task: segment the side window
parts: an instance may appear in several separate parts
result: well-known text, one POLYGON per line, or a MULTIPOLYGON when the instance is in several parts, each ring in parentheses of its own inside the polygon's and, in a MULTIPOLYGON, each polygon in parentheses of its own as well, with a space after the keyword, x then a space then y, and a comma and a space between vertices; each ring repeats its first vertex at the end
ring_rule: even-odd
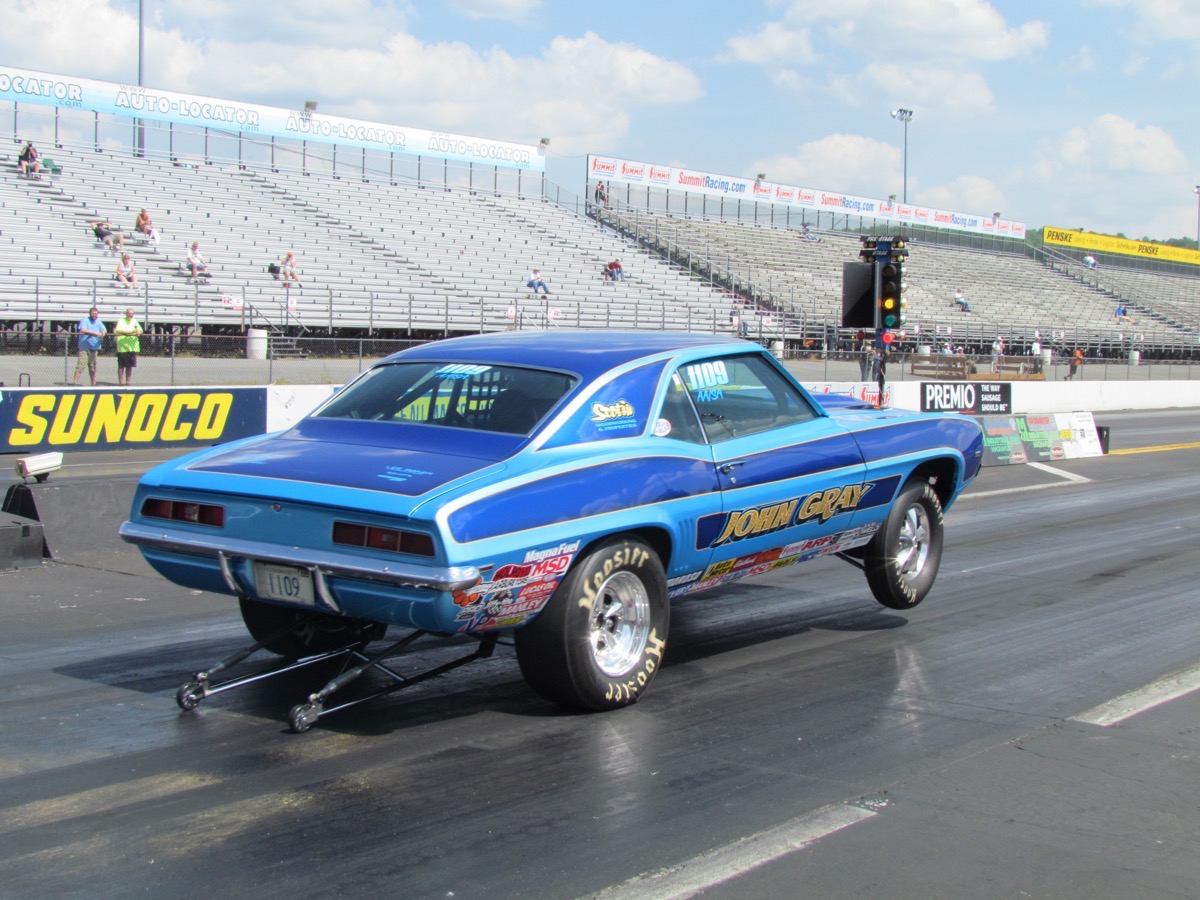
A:
POLYGON ((672 374, 659 418, 655 424, 654 435, 695 443, 706 443, 705 435, 686 387, 679 373, 672 374))
POLYGON ((700 413, 701 422, 707 439, 714 443, 800 423, 816 417, 816 412, 804 397, 766 360, 757 354, 733 357, 724 357, 687 364, 681 367, 678 374, 700 413))

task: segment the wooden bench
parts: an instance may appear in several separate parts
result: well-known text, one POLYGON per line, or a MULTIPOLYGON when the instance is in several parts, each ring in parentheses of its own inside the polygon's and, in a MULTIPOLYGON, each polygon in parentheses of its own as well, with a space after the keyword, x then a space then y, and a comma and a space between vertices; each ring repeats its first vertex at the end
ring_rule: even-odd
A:
POLYGON ((998 358, 990 358, 987 362, 982 364, 982 371, 972 377, 976 380, 998 379, 1003 380, 1045 380, 1044 374, 1040 371, 1041 361, 1030 356, 1002 356, 998 358))
POLYGON ((957 380, 965 380, 976 370, 972 361, 969 357, 943 356, 931 356, 929 357, 916 357, 911 360, 909 370, 911 375, 957 380))

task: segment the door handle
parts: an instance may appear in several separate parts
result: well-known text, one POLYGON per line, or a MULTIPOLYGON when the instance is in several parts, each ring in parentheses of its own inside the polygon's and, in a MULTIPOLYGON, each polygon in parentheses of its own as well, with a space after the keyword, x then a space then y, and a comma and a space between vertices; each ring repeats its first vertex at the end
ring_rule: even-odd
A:
POLYGON ((718 469, 722 474, 729 475, 735 470, 745 465, 745 460, 736 460, 734 461, 726 462, 721 464, 718 469))

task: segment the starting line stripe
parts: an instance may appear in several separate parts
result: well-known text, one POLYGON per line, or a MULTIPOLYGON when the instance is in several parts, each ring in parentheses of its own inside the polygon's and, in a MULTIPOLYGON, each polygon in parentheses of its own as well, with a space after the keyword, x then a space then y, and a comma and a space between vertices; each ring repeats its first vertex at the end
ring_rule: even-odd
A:
POLYGON ((847 805, 830 805, 777 826, 740 839, 679 864, 641 875, 592 895, 595 900, 684 900, 802 848, 835 832, 875 815, 874 811, 847 805))
POLYGON ((1200 665, 1191 669, 1162 678, 1148 685, 1120 696, 1072 718, 1075 721, 1107 727, 1117 724, 1140 713, 1200 689, 1200 665))
POLYGON ((1181 443, 1114 450, 1110 450, 1107 455, 1130 455, 1142 453, 1165 452, 1178 450, 1193 449, 1200 448, 1200 442, 1190 442, 1186 443, 1181 443))

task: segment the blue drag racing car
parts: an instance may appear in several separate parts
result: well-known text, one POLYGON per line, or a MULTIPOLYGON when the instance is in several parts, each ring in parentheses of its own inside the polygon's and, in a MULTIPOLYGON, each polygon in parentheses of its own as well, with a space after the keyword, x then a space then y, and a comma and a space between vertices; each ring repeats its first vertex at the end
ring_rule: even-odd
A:
MULTIPOLYGON (((255 645, 295 659, 377 639, 392 625, 443 635, 459 633, 494 642, 496 634, 511 632, 521 671, 534 690, 552 700, 599 711, 637 701, 661 666, 668 637, 670 599, 833 553, 862 567, 874 598, 892 609, 911 609, 927 595, 938 571, 943 541, 943 513, 979 471, 982 455, 981 429, 971 418, 817 403, 767 351, 746 341, 687 334, 513 332, 443 340, 404 351, 375 364, 290 430, 207 449, 157 467, 142 478, 123 534, 165 578, 186 587, 236 595, 255 645)), ((292 719, 302 731, 318 713, 322 697, 292 719)), ((196 684, 180 705, 199 700, 196 684)))

